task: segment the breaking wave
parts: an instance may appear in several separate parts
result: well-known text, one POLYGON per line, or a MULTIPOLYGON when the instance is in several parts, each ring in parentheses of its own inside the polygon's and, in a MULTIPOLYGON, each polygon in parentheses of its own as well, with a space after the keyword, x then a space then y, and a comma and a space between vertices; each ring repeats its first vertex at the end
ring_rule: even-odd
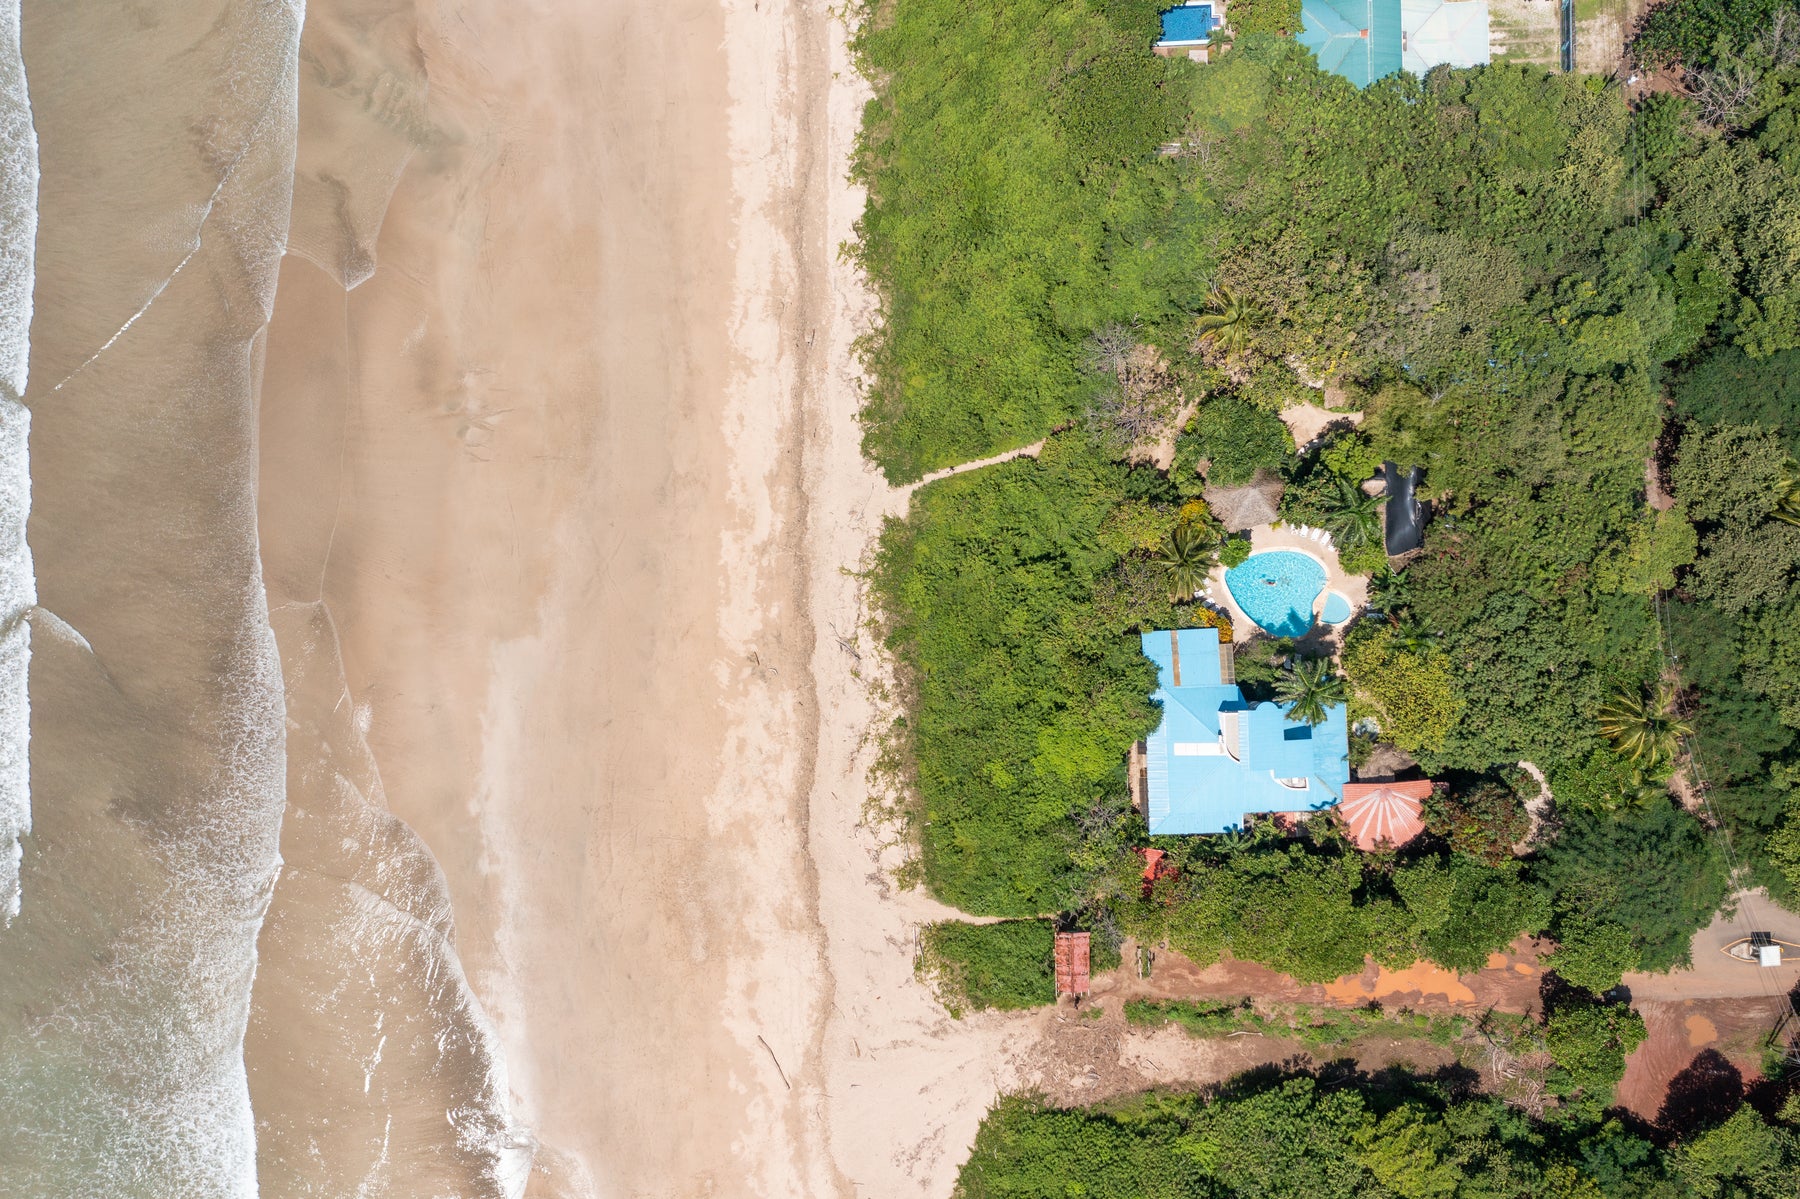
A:
POLYGON ((20 47, 20 15, 17 0, 0 0, 0 924, 9 924, 19 911, 21 839, 30 828, 28 667, 31 629, 25 617, 37 599, 26 532, 30 503, 28 447, 29 413, 21 402, 27 379, 37 217, 38 164, 37 146, 20 47))

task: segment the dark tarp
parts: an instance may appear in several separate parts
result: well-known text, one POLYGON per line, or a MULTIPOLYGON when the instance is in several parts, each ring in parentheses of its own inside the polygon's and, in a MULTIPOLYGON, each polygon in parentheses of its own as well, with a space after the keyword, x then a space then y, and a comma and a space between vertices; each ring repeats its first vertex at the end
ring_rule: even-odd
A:
POLYGON ((1415 498, 1415 492, 1423 477, 1423 467, 1414 466, 1403 475, 1392 461, 1383 464, 1386 497, 1386 551, 1391 556, 1398 556, 1418 549, 1422 542, 1423 529, 1429 518, 1427 508, 1415 498))

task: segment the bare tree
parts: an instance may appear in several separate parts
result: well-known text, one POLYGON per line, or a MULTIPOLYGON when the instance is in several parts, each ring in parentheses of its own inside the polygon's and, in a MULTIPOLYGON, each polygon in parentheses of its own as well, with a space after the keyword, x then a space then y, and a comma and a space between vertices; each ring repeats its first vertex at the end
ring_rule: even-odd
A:
POLYGON ((1749 115, 1759 86, 1766 71, 1790 68, 1800 63, 1800 22, 1791 10, 1783 9, 1776 13, 1769 26, 1750 39, 1741 52, 1719 62, 1712 67, 1689 73, 1688 89, 1697 104, 1702 120, 1717 127, 1741 126, 1749 115))
POLYGON ((1735 59, 1712 68, 1694 72, 1690 77, 1690 90, 1698 106, 1701 118, 1713 126, 1735 126, 1740 122, 1754 97, 1761 78, 1760 72, 1745 62, 1735 59))
POLYGON ((1177 407, 1173 380, 1155 347, 1140 343, 1132 327, 1114 324, 1096 331, 1088 340, 1084 364, 1090 372, 1111 377, 1090 405, 1087 416, 1090 432, 1121 449, 1148 442, 1159 436, 1177 407))
POLYGON ((1791 9, 1784 8, 1776 12, 1770 26, 1752 43, 1752 48, 1770 61, 1775 69, 1784 69, 1800 63, 1800 32, 1791 9))

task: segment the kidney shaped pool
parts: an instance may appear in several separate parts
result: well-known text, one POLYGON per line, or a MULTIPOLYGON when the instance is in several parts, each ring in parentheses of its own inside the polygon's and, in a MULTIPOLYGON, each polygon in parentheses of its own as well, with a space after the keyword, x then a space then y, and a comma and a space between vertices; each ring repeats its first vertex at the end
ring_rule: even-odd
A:
POLYGON ((1305 634, 1314 622, 1312 607, 1328 581, 1326 570, 1317 560, 1303 553, 1289 550, 1273 550, 1254 554, 1226 573, 1226 584, 1237 606, 1260 627, 1274 636, 1296 638, 1305 634))

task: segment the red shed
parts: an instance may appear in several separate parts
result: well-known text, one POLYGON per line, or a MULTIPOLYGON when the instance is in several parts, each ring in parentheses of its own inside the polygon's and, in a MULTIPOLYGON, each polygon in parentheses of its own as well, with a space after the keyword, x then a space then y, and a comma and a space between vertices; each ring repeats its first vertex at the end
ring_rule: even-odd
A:
POLYGON ((1059 997, 1066 995, 1078 997, 1088 994, 1090 982, 1090 934, 1086 932, 1056 933, 1054 950, 1055 956, 1056 990, 1059 997))

